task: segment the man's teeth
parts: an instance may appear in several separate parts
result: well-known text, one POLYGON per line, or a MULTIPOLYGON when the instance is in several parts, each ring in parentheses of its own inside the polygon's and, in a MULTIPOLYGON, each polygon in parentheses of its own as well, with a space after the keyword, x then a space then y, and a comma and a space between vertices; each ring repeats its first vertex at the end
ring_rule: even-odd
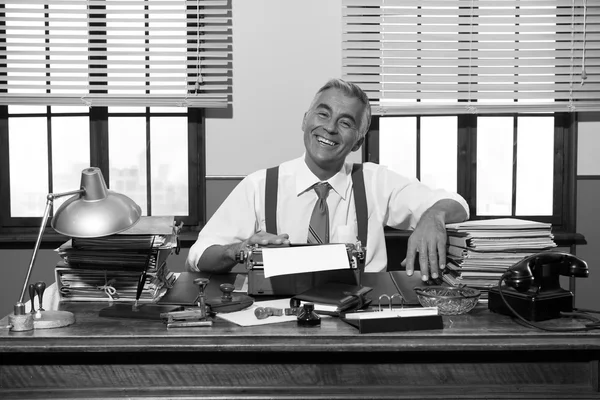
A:
POLYGON ((317 140, 321 143, 326 144, 330 146, 333 146, 337 143, 328 140, 321 137, 320 136, 317 140))

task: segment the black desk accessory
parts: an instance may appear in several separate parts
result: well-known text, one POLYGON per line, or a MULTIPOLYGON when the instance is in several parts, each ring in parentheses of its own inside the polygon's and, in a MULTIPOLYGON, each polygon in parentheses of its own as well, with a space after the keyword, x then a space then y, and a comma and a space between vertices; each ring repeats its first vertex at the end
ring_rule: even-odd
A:
POLYGON ((353 320, 344 318, 341 318, 343 321, 357 328, 361 334, 370 333, 395 332, 404 331, 443 329, 443 320, 441 315, 431 315, 427 316, 402 317, 388 318, 364 319, 353 320))
POLYGON ((489 293, 488 307, 492 312, 519 317, 527 321, 541 321, 561 317, 561 312, 573 312, 573 293, 560 287, 559 276, 587 277, 589 273, 587 263, 571 254, 554 251, 545 251, 525 258, 511 267, 504 273, 496 287, 490 288, 489 293))
POLYGON ((238 311, 246 308, 253 304, 254 300, 250 297, 244 294, 238 293, 233 293, 235 288, 233 284, 227 283, 223 283, 218 286, 222 293, 220 297, 207 298, 207 304, 213 312, 220 312, 224 313, 238 311))
POLYGON ((328 282, 312 288, 294 296, 291 300, 299 300, 304 303, 314 303, 314 310, 319 314, 332 315, 336 316, 340 313, 352 310, 360 309, 368 305, 369 301, 365 296, 373 289, 369 287, 337 282, 328 282))

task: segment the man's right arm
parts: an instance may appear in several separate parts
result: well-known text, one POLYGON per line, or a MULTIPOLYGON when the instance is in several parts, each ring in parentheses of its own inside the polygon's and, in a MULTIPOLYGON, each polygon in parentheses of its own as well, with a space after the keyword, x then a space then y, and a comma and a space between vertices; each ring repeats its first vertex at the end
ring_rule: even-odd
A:
POLYGON ((239 242, 225 245, 213 245, 207 248, 200 257, 198 264, 198 270, 205 272, 216 273, 228 273, 237 263, 236 256, 248 246, 257 244, 262 245, 278 245, 285 246, 289 245, 289 236, 286 234, 276 235, 261 231, 259 231, 243 242, 239 242))
POLYGON ((213 245, 207 248, 203 253, 200 258, 197 266, 198 270, 205 272, 216 273, 227 273, 237 264, 236 257, 245 246, 246 241, 242 242, 234 243, 226 245, 213 245))

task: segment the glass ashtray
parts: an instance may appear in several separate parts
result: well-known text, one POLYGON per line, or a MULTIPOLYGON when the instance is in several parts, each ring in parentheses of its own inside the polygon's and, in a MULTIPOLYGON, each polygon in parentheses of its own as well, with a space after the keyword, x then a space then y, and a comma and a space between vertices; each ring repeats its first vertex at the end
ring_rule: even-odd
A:
POLYGON ((418 287, 414 288, 420 303, 423 307, 438 307, 439 314, 446 315, 457 315, 464 314, 472 310, 476 305, 480 297, 480 291, 476 289, 465 287, 437 286, 429 286, 427 287, 418 287))

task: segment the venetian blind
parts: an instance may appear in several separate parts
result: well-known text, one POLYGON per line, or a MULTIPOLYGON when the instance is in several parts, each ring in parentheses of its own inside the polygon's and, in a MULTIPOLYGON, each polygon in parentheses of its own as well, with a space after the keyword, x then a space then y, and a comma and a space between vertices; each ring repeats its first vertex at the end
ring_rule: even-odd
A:
POLYGON ((125 105, 149 106, 226 107, 231 101, 231 73, 232 51, 231 4, 226 0, 3 0, 0 10, 0 104, 19 104, 113 106, 125 105))
POLYGON ((600 1, 584 0, 343 0, 343 77, 360 85, 368 94, 372 102, 374 114, 447 114, 525 112, 600 111, 600 1))

